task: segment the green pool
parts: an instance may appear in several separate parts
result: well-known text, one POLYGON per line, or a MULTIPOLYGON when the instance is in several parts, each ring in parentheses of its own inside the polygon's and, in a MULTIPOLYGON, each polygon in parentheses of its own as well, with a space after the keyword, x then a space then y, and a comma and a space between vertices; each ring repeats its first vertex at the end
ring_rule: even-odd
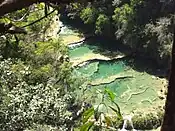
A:
POLYGON ((133 75, 134 77, 132 78, 115 80, 110 83, 97 86, 93 86, 89 87, 86 93, 87 96, 90 96, 90 101, 94 104, 98 104, 101 99, 101 94, 97 92, 99 90, 103 91, 106 87, 107 88, 114 92, 116 95, 115 101, 119 104, 120 108, 125 112, 130 112, 136 109, 142 108, 148 108, 152 106, 161 102, 161 101, 158 96, 157 92, 160 83, 153 79, 152 79, 151 75, 150 75, 146 73, 137 72, 130 68, 125 65, 123 61, 120 61, 116 62, 112 62, 114 63, 106 62, 97 62, 91 63, 76 70, 81 73, 82 76, 87 76, 90 81, 94 81, 96 79, 106 79, 107 77, 121 73, 124 73, 127 69, 127 74, 133 75))
POLYGON ((80 57, 85 55, 89 53, 90 53, 94 52, 86 45, 83 45, 79 47, 78 48, 70 49, 69 48, 69 52, 70 58, 80 57))
MULTIPOLYGON (((99 85, 97 86, 88 86, 88 87, 84 95, 88 97, 90 102, 95 105, 98 104, 101 99, 101 94, 98 93, 99 90, 103 91, 106 87, 107 88, 113 91, 116 95, 115 101, 118 103, 123 112, 131 112, 134 110, 144 109, 148 109, 153 106, 157 105, 161 105, 164 101, 160 100, 157 93, 162 87, 162 81, 159 79, 155 79, 155 77, 141 70, 133 68, 130 64, 128 64, 130 60, 124 60, 120 59, 122 60, 103 61, 105 60, 97 61, 91 61, 82 66, 75 69, 76 74, 84 78, 85 77, 87 78, 88 82, 99 81, 99 85), (132 75, 133 77, 134 78, 115 79, 111 79, 111 76, 115 77, 120 74, 125 75, 132 75), (110 80, 105 84, 100 85, 100 82, 103 82, 110 77, 110 80)), ((72 60, 78 59, 85 56, 89 54, 95 54, 99 53, 105 55, 104 51, 96 50, 100 47, 96 46, 99 45, 99 39, 97 43, 97 45, 94 41, 93 45, 87 41, 82 45, 69 50, 69 55, 72 60)), ((64 33, 61 34, 63 35, 75 35, 74 30, 73 32, 71 28, 64 28, 64 33)))

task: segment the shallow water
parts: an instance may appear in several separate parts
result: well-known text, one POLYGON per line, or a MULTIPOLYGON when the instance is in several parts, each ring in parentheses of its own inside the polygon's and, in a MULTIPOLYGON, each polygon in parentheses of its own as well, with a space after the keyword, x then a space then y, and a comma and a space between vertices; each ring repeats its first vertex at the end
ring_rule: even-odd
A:
MULTIPOLYGON (((152 76, 145 72, 138 72, 127 65, 127 61, 117 60, 113 60, 115 61, 106 61, 92 62, 81 67, 76 70, 82 75, 80 76, 84 76, 88 77, 89 81, 100 80, 101 78, 101 82, 111 76, 123 73, 127 75, 132 75, 135 77, 133 78, 125 79, 121 79, 115 80, 110 83, 97 86, 91 86, 86 93, 87 96, 92 96, 90 101, 95 105, 99 103, 100 100, 101 102, 101 94, 98 93, 97 90, 103 90, 107 88, 114 92, 116 95, 115 101, 118 103, 122 111, 126 113, 132 112, 133 110, 146 109, 154 105, 160 104, 162 102, 161 101, 158 96, 157 92, 160 85, 160 81, 153 79, 152 76)), ((82 56, 81 47, 77 47, 79 48, 75 48, 74 52, 77 56, 77 58, 82 56), (77 52, 78 54, 80 50, 80 55, 76 54, 77 52)), ((84 55, 89 52, 90 48, 87 52, 84 51, 84 55)), ((72 55, 71 52, 70 55, 72 55)), ((75 59, 75 54, 74 57, 75 59)))
POLYGON ((70 58, 73 58, 83 56, 89 53, 90 53, 94 52, 86 45, 83 45, 77 48, 71 49, 69 51, 70 58))
POLYGON ((98 69, 99 62, 92 62, 94 63, 89 63, 88 66, 84 66, 76 70, 79 72, 83 75, 88 77, 92 77, 95 73, 96 71, 97 73, 98 69))
MULTIPOLYGON (((164 102, 163 101, 159 99, 157 92, 159 90, 160 90, 163 85, 161 80, 157 79, 151 75, 138 69, 138 70, 134 69, 128 64, 130 60, 114 60, 110 61, 91 61, 90 63, 86 63, 83 67, 76 68, 76 72, 78 72, 79 76, 86 77, 87 77, 88 81, 91 82, 98 80, 100 85, 100 82, 104 82, 105 80, 110 78, 109 82, 105 84, 96 86, 88 86, 88 88, 85 95, 89 97, 90 102, 95 105, 100 103, 99 102, 101 101, 101 97, 102 95, 98 93, 98 90, 103 90, 107 88, 113 91, 116 95, 115 101, 118 103, 122 111, 126 113, 129 113, 135 110, 141 110, 139 109, 145 110, 145 111, 153 106, 160 105, 164 102), (132 74, 133 78, 118 79, 114 80, 109 77, 114 76, 120 74, 122 74, 121 73, 127 76, 132 74)), ((89 54, 104 54, 104 52, 100 52, 100 50, 96 51, 98 47, 99 46, 94 46, 100 44, 98 40, 97 44, 95 43, 94 42, 92 47, 92 43, 88 43, 87 40, 84 44, 78 47, 72 48, 74 49, 69 49, 69 53, 70 59, 79 59, 89 54)), ((61 33, 61 35, 75 35, 76 31, 72 30, 72 28, 66 27, 62 28, 64 29, 61 33)))
POLYGON ((123 61, 116 61, 112 62, 100 62, 98 68, 98 72, 95 73, 92 77, 92 79, 105 78, 109 77, 109 76, 118 74, 119 73, 124 71, 125 67, 125 66, 123 61))

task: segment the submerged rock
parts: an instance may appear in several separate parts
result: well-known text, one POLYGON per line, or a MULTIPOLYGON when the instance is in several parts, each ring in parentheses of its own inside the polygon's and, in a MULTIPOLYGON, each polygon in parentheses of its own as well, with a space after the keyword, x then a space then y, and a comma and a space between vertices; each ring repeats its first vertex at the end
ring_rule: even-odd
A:
POLYGON ((107 77, 109 78, 103 79, 97 79, 95 80, 90 83, 89 84, 89 85, 94 86, 102 85, 107 84, 109 84, 113 82, 118 79, 123 79, 134 78, 134 76, 130 75, 124 75, 123 73, 121 74, 114 75, 112 76, 107 77))
POLYGON ((83 56, 75 59, 76 58, 72 59, 71 58, 71 62, 73 62, 73 65, 71 66, 75 67, 78 66, 83 63, 85 62, 89 62, 102 61, 110 61, 124 58, 127 57, 123 54, 124 55, 116 55, 116 56, 112 58, 99 54, 90 53, 88 54, 83 56))

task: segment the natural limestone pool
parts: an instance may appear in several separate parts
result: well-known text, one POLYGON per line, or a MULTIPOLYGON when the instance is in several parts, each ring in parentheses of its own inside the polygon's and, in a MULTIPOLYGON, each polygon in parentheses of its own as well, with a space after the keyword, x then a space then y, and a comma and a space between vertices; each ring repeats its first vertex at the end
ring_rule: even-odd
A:
MULTIPOLYGON (((128 113, 132 112, 136 110, 142 111, 147 111, 154 110, 154 107, 158 107, 164 104, 164 99, 160 98, 160 94, 162 95, 160 91, 162 89, 166 86, 166 81, 164 78, 160 78, 153 75, 146 70, 141 69, 137 66, 132 66, 133 58, 125 58, 125 54, 121 52, 114 52, 112 57, 109 55, 105 55, 112 52, 109 50, 102 50, 100 53, 99 46, 99 40, 97 44, 93 43, 93 44, 88 41, 84 41, 78 46, 69 49, 69 54, 70 60, 75 68, 75 73, 84 78, 86 78, 86 83, 85 81, 87 87, 85 95, 90 102, 95 105, 98 104, 101 99, 101 94, 98 93, 100 89, 101 91, 107 88, 113 91, 116 95, 115 102, 118 103, 122 111, 123 112, 128 113)), ((61 22, 61 25, 65 27, 63 29, 60 33, 60 36, 67 45, 72 42, 78 41, 82 39, 77 33, 77 30, 64 25, 61 22)), ((142 65, 146 66, 147 62, 143 62, 139 60, 142 65)))

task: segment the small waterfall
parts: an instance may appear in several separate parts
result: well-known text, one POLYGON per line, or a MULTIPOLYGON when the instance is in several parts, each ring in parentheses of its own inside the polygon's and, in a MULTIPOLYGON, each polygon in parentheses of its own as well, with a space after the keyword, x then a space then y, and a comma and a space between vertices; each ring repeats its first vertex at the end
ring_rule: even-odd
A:
POLYGON ((127 126, 127 122, 129 122, 130 126, 132 127, 132 131, 136 131, 138 130, 135 130, 133 124, 132 120, 132 116, 130 115, 125 116, 123 117, 124 121, 122 129, 118 131, 128 131, 126 130, 127 126))
MULTIPOLYGON (((77 65, 78 67, 82 67, 87 65, 91 62, 88 61, 86 61, 82 63, 77 65)), ((85 69, 86 69, 86 68, 85 67, 85 69)))
POLYGON ((63 27, 64 26, 62 21, 59 21, 59 27, 63 27))
POLYGON ((83 39, 77 42, 72 43, 68 45, 68 48, 73 49, 82 45, 83 43, 84 45, 84 37, 83 39))
POLYGON ((66 25, 64 25, 62 21, 59 21, 59 27, 60 29, 59 34, 62 35, 71 35, 75 33, 74 30, 70 29, 70 27, 66 25))

